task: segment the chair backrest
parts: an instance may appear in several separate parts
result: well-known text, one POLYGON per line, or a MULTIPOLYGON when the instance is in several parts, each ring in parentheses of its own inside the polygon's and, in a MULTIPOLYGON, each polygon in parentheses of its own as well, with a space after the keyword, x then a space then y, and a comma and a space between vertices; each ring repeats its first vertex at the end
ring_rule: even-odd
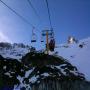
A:
POLYGON ((31 42, 36 42, 36 40, 31 40, 31 42))

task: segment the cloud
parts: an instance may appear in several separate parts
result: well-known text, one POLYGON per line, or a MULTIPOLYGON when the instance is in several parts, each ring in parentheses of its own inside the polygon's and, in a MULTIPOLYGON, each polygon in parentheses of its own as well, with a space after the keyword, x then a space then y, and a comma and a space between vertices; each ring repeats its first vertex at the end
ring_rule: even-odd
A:
POLYGON ((12 42, 4 33, 0 31, 0 42, 8 42, 12 43, 12 42))

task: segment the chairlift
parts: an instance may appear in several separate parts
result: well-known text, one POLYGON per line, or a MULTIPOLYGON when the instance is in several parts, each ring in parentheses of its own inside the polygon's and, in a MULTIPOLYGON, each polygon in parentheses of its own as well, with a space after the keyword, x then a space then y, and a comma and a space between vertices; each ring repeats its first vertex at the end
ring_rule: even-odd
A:
POLYGON ((32 38, 31 42, 34 43, 32 42, 36 42, 36 36, 33 35, 32 38))
POLYGON ((54 32, 52 30, 50 37, 52 39, 54 39, 54 32))
POLYGON ((41 40, 42 44, 44 41, 45 40, 41 40))
POLYGON ((50 51, 54 51, 55 45, 54 33, 52 29, 50 37, 49 47, 50 51))
POLYGON ((50 51, 54 51, 55 45, 55 39, 51 39, 49 43, 49 47, 50 51))
POLYGON ((37 41, 37 37, 35 33, 34 32, 34 28, 32 31, 31 43, 33 43, 37 41))
POLYGON ((54 51, 55 47, 54 31, 53 30, 43 30, 41 35, 41 42, 44 42, 43 37, 46 37, 46 49, 48 54, 48 50, 50 50, 51 52, 54 51), (48 36, 47 36, 47 32, 48 32, 48 36), (47 41, 48 40, 48 41, 47 41), (48 43, 47 43, 48 42, 48 43))
POLYGON ((42 34, 41 36, 41 43, 45 42, 44 41, 44 38, 42 34))

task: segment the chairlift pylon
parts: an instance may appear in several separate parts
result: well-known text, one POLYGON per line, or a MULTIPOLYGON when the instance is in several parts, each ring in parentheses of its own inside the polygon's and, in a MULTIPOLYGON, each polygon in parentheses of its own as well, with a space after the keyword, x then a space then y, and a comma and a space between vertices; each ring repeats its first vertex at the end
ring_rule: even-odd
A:
MULTIPOLYGON (((44 37, 46 37, 46 44, 45 42, 46 47, 47 55, 49 50, 51 51, 54 51, 55 45, 54 33, 53 29, 51 30, 43 30, 41 36, 44 37)), ((41 42, 43 42, 42 40, 41 42)), ((44 38, 42 38, 42 39, 43 39, 44 38)))

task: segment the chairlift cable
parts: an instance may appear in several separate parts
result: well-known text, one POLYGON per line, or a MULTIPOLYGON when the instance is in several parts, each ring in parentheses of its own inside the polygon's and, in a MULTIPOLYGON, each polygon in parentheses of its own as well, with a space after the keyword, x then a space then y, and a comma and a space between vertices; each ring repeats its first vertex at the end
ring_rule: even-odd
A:
POLYGON ((52 25, 50 12, 49 5, 47 0, 45 0, 46 2, 48 13, 50 26, 52 30, 52 25))
POLYGON ((31 2, 32 1, 28 0, 27 1, 32 9, 33 9, 34 12, 39 19, 40 21, 40 17, 37 12, 35 8, 31 2))
POLYGON ((20 18, 25 22, 31 26, 32 27, 36 27, 34 25, 27 20, 21 15, 9 6, 4 2, 5 1, 0 0, 0 2, 10 10, 20 18))

